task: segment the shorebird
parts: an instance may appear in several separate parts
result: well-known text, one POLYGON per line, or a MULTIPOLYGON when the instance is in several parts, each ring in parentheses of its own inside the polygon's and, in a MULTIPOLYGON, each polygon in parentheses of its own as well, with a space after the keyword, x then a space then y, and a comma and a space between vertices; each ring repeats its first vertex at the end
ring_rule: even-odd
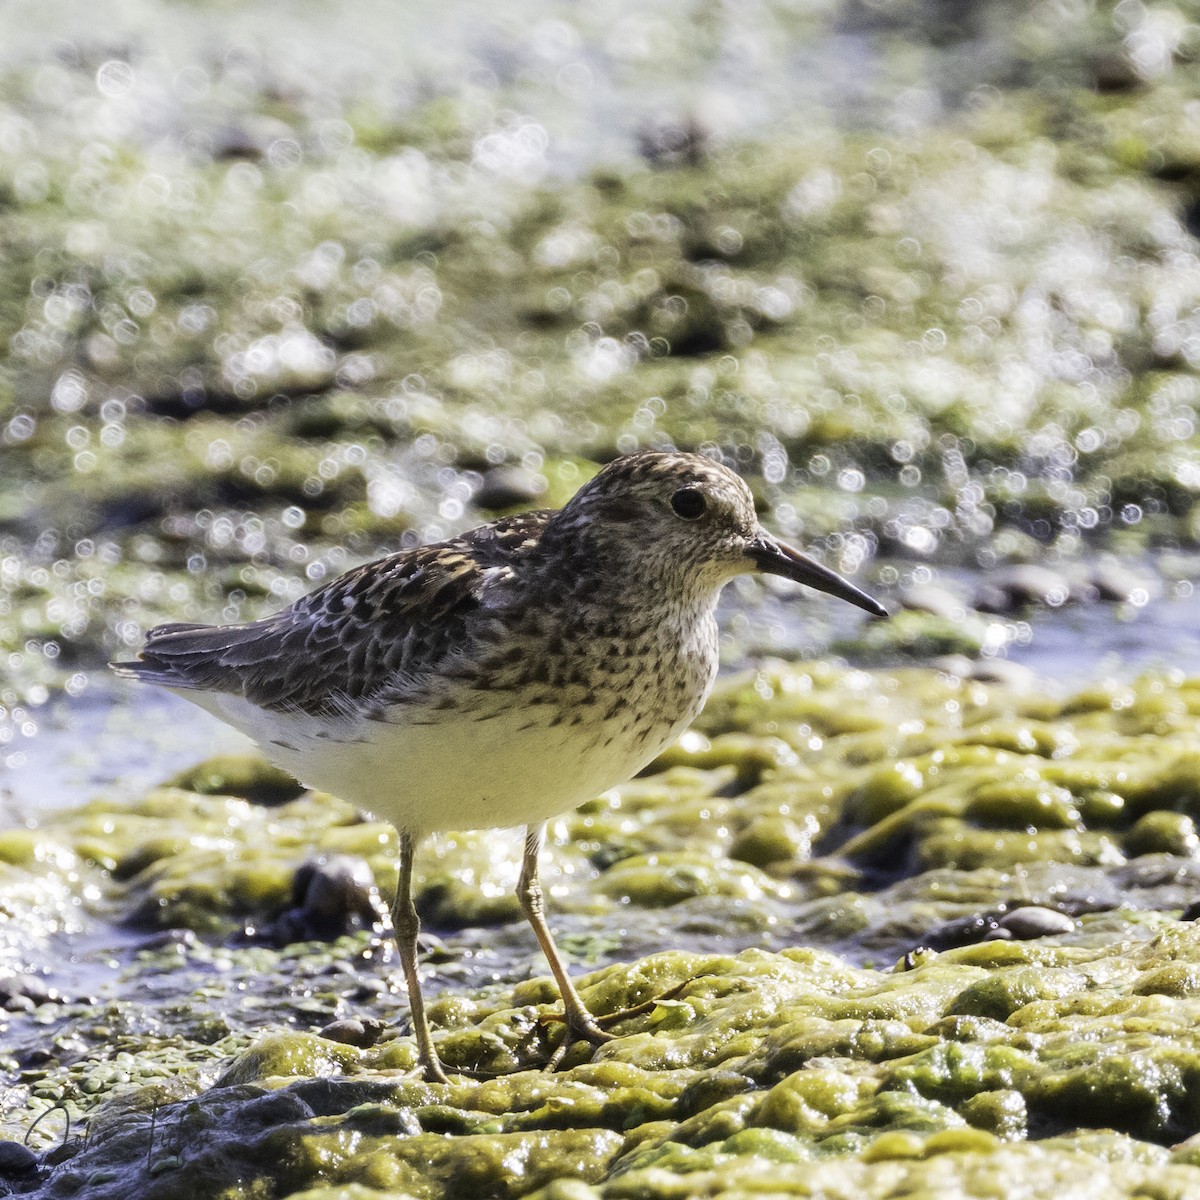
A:
POLYGON ((566 1046, 579 1038, 598 1045, 611 1037, 578 997, 546 922, 537 865, 547 820, 634 776, 672 742, 701 711, 718 668, 717 597, 725 583, 745 571, 783 576, 884 616, 881 604, 823 565, 778 541, 760 526, 748 485, 725 466, 696 454, 668 451, 635 453, 610 462, 561 509, 506 517, 443 542, 402 551, 348 571, 270 617, 238 625, 168 624, 151 629, 138 661, 113 664, 118 673, 173 690, 253 738, 270 759, 310 787, 335 794, 390 821, 399 832, 399 874, 393 916, 421 1071, 430 1082, 447 1080, 426 1020, 417 964, 418 917, 412 898, 413 853, 421 836, 440 830, 527 826, 517 896, 563 996, 566 1046))

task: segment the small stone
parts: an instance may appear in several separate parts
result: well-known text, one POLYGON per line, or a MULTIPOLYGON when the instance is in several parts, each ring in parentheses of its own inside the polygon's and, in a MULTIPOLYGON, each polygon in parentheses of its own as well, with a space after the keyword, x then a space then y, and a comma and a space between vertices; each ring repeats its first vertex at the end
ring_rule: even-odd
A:
POLYGON ((1031 940, 1050 935, 1070 933, 1075 930, 1076 924, 1073 918, 1056 910, 1036 905, 1028 905, 1014 909, 999 919, 998 926, 1018 940, 1031 940))
POLYGON ((390 934, 391 920, 368 862, 355 856, 334 854, 309 859, 296 868, 292 879, 291 904, 277 919, 258 930, 248 930, 251 936, 281 946, 299 941, 316 940, 332 941, 363 928, 390 934))
POLYGON ((988 938, 998 927, 998 918, 993 913, 979 913, 945 922, 930 932, 923 940, 922 945, 937 951, 942 951, 975 944, 988 938))
POLYGON ((292 775, 253 754, 226 754, 212 757, 175 775, 165 786, 178 787, 205 795, 222 795, 237 796, 266 807, 274 807, 287 803, 303 794, 305 789, 292 775))
POLYGON ((293 890, 294 897, 299 900, 307 917, 314 921, 343 921, 349 914, 374 918, 375 909, 372 903, 372 893, 377 893, 374 877, 369 865, 363 859, 342 855, 331 855, 327 859, 306 861, 296 872, 293 890))
POLYGON ((972 664, 968 677, 979 682, 1000 684, 1022 691, 1032 690, 1038 683, 1038 676, 1036 672, 1025 665, 1000 658, 986 658, 972 664))
POLYGON ((27 1174, 38 1166, 38 1156, 22 1143, 9 1140, 0 1140, 0 1176, 14 1176, 27 1174))
POLYGON ((1016 564, 994 573, 976 595, 975 606, 980 611, 995 613, 1007 613, 1031 605, 1050 607, 1060 607, 1072 598, 1072 590, 1065 576, 1050 568, 1036 564, 1016 564))
POLYGON ((968 609, 964 601, 947 589, 931 583, 908 585, 900 590, 898 597, 900 604, 906 609, 929 613, 950 620, 964 620, 968 609))
POLYGON ((1124 93, 1144 87, 1146 82, 1135 66, 1129 55, 1122 50, 1114 49, 1095 50, 1089 57, 1086 64, 1090 72, 1093 89, 1101 93, 1124 93))
POLYGON ((476 507, 486 511, 498 511, 536 503, 547 490, 547 479, 540 474, 522 468, 508 467, 498 467, 486 472, 480 487, 472 498, 476 507))
POLYGON ((140 943, 140 948, 146 950, 172 949, 181 954, 196 947, 200 942, 194 931, 184 928, 171 928, 147 935, 140 943))
POLYGON ((0 1006, 9 1011, 28 1011, 41 1004, 53 1001, 61 1001, 62 997, 57 992, 35 976, 24 974, 6 976, 0 980, 0 1006))
POLYGON ((375 1045, 385 1028, 384 1022, 371 1018, 351 1018, 332 1022, 319 1031, 319 1036, 332 1041, 364 1049, 375 1045))
POLYGON ((971 677, 973 672, 973 661, 968 655, 955 653, 942 655, 930 660, 929 665, 938 671, 961 680, 971 677))
POLYGON ((1158 579, 1140 574, 1115 561, 1103 560, 1091 566, 1088 577, 1100 600, 1119 603, 1129 603, 1139 607, 1162 595, 1162 584, 1158 579))
POLYGON ((378 998, 389 990, 386 980, 373 977, 360 978, 350 993, 346 997, 349 1002, 368 1002, 378 998))

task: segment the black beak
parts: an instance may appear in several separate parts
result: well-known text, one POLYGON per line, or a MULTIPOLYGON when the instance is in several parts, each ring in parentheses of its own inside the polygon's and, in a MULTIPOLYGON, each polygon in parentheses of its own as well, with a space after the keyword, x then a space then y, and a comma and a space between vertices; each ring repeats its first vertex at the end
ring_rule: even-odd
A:
POLYGON ((748 552, 759 571, 792 580, 849 602, 877 617, 887 617, 889 613, 879 602, 834 572, 796 550, 760 531, 748 548, 748 552))

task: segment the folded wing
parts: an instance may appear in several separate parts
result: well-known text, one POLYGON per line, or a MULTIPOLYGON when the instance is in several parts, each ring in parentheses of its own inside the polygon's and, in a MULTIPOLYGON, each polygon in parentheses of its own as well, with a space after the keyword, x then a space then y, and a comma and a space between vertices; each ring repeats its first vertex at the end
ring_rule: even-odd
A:
POLYGON ((470 638, 470 623, 499 572, 510 573, 522 550, 533 548, 549 514, 529 513, 484 527, 447 542, 403 551, 345 573, 279 613, 241 625, 165 624, 150 630, 138 661, 112 664, 117 673, 171 689, 219 691, 239 695, 266 709, 325 715, 370 707, 372 700, 386 695, 389 703, 402 701, 405 688, 416 689, 470 638))

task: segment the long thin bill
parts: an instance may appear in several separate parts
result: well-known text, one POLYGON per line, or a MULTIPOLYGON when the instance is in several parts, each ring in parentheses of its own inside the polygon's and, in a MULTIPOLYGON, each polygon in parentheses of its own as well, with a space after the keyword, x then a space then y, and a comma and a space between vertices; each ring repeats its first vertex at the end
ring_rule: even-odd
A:
POLYGON ((759 571, 789 579, 854 604, 876 617, 887 617, 889 613, 878 601, 833 571, 791 547, 763 533, 752 543, 749 553, 759 571))

